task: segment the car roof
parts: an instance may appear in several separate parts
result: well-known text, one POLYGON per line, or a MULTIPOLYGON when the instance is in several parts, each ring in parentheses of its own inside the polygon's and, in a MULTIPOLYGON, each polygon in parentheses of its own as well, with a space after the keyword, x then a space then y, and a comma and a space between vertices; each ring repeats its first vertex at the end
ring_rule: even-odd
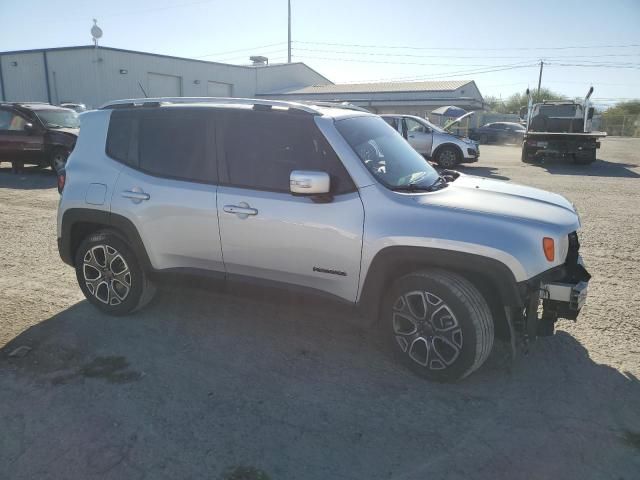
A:
POLYGON ((59 106, 46 103, 30 102, 6 102, 4 103, 0 103, 0 106, 6 106, 27 109, 35 111, 51 110, 54 111, 73 111, 73 110, 59 106))
POLYGON ((305 103, 290 101, 259 99, 233 98, 227 97, 158 97, 156 98, 128 99, 109 102, 99 108, 103 110, 129 108, 183 108, 187 107, 208 108, 269 110, 302 112, 314 115, 328 116, 334 118, 342 118, 360 116, 376 116, 371 113, 353 109, 352 107, 338 104, 328 104, 319 101, 320 105, 316 105, 311 102, 305 103))

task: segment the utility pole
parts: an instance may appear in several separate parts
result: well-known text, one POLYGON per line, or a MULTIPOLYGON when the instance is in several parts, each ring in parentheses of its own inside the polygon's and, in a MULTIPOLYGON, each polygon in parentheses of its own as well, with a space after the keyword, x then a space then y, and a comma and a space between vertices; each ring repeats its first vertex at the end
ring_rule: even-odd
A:
POLYGON ((544 62, 541 59, 540 64, 539 80, 538 83, 537 94, 538 98, 537 101, 540 101, 539 94, 540 96, 541 82, 544 62))
POLYGON ((288 0, 288 63, 291 63, 291 0, 288 0))

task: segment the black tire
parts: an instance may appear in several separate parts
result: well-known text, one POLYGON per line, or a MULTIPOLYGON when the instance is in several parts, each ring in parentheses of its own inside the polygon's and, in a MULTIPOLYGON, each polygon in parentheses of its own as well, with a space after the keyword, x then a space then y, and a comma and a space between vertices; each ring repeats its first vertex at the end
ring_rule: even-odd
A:
POLYGON ((493 347, 494 335, 494 324, 490 308, 482 295, 473 284, 458 274, 436 269, 412 273, 397 279, 385 297, 381 311, 381 322, 396 356, 415 373, 430 380, 441 382, 450 382, 462 379, 480 367, 488 357, 493 347))
POLYGON ((52 150, 49 159, 49 165, 54 173, 57 175, 65 168, 67 159, 70 153, 66 150, 61 148, 57 148, 52 150))
POLYGON ((482 144, 488 144, 489 142, 488 136, 485 134, 481 134, 479 137, 479 143, 482 144))
POLYGON ((459 164, 461 159, 459 150, 454 147, 449 146, 445 146, 438 150, 436 157, 436 163, 444 168, 454 168, 459 164))
POLYGON ((521 157, 521 161, 524 163, 534 163, 535 161, 535 156, 527 147, 523 145, 522 150, 521 157))
POLYGON ((114 231, 105 230, 88 236, 81 243, 75 255, 76 276, 81 289, 88 301, 104 312, 116 316, 125 315, 143 307, 152 299, 155 293, 155 286, 149 279, 132 250, 124 239, 114 231))
POLYGON ((575 154, 574 157, 574 163, 580 165, 587 165, 595 162, 596 158, 596 150, 588 150, 583 152, 575 154))

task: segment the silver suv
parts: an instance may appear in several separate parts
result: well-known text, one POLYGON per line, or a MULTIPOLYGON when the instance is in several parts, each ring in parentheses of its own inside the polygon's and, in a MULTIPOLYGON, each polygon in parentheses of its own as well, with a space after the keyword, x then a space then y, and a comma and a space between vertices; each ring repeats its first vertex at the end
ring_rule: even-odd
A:
POLYGON ((479 143, 466 137, 454 134, 449 130, 463 119, 473 114, 473 112, 469 112, 464 115, 448 123, 444 128, 437 126, 422 118, 410 115, 385 114, 380 116, 408 141, 415 150, 426 158, 435 162, 444 168, 453 168, 460 163, 473 163, 478 161, 480 154, 479 143))
POLYGON ((118 101, 83 115, 80 137, 69 159, 58 214, 58 247, 63 260, 75 268, 79 285, 87 299, 102 311, 115 315, 128 314, 147 304, 162 273, 178 273, 214 276, 229 282, 255 281, 324 294, 355 306, 385 334, 397 355, 421 376, 440 381, 459 380, 477 369, 491 353, 495 335, 509 340, 515 351, 538 334, 551 335, 557 318, 575 319, 585 300, 589 277, 578 254, 579 218, 571 203, 559 195, 523 186, 473 177, 446 170, 439 174, 379 116, 347 109, 262 100, 169 98, 118 101), (540 301, 543 305, 542 317, 537 314, 540 301))

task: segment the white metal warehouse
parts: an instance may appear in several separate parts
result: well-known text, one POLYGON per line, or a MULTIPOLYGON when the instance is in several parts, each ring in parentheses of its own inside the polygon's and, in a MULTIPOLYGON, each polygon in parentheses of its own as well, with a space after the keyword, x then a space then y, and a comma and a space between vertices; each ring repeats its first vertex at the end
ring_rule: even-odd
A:
POLYGON ((484 100, 475 82, 471 80, 449 81, 441 81, 365 83, 341 84, 324 83, 303 87, 288 87, 264 93, 258 93, 260 97, 280 99, 294 99, 322 101, 346 101, 353 104, 364 107, 375 113, 396 113, 416 115, 422 117, 428 116, 430 112, 442 106, 454 105, 469 111, 483 110, 484 106, 484 100))
POLYGON ((91 108, 115 99, 149 97, 209 96, 228 97, 254 97, 291 100, 346 101, 362 106, 376 113, 403 113, 427 117, 433 109, 446 105, 455 105, 468 110, 483 110, 484 100, 473 80, 336 84, 302 62, 286 64, 235 65, 105 47, 79 46, 46 49, 0 52, 0 101, 41 101, 56 104, 68 102, 85 104, 91 108))
POLYGON ((254 97, 263 92, 284 89, 293 89, 316 84, 331 84, 329 80, 303 63, 248 66, 234 65, 154 54, 106 47, 79 46, 72 47, 4 52, 0 52, 0 101, 39 101, 57 104, 67 102, 84 103, 89 107, 96 107, 113 99, 168 96, 217 96, 254 97))

